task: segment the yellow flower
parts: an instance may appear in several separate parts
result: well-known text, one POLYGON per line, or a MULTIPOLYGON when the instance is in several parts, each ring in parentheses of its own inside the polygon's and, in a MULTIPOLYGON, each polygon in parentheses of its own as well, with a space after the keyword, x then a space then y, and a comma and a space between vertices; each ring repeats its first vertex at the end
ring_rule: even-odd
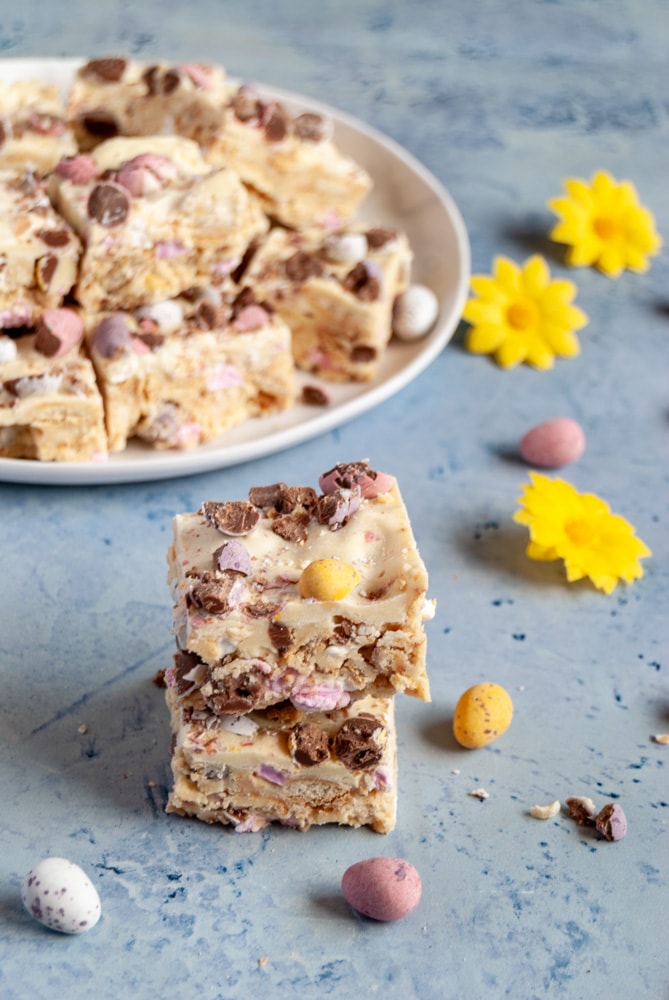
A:
POLYGON ((593 494, 580 494, 567 482, 532 472, 530 476, 532 483, 523 487, 523 493, 519 500, 521 508, 514 516, 514 521, 528 526, 531 535, 526 554, 532 559, 545 561, 559 559, 564 561, 568 581, 572 582, 587 577, 598 588, 609 594, 621 579, 628 583, 644 575, 638 559, 652 555, 649 549, 635 534, 635 529, 622 517, 612 513, 607 503, 593 494))
POLYGON ((567 264, 574 266, 595 266, 610 277, 618 277, 625 268, 641 273, 649 268, 648 258, 658 252, 663 242, 655 230, 655 221, 650 211, 640 204, 635 186, 629 181, 616 182, 607 172, 599 171, 592 176, 590 186, 582 180, 569 178, 563 182, 568 196, 551 199, 547 204, 560 219, 550 233, 550 239, 568 245, 567 264))
POLYGON ((474 275, 471 279, 471 287, 476 296, 467 300, 462 317, 471 325, 466 341, 466 348, 475 353, 492 354, 500 366, 509 368, 523 361, 539 369, 552 368, 555 356, 574 357, 580 353, 580 343, 574 331, 588 323, 586 314, 571 303, 576 291, 574 283, 567 280, 552 280, 548 266, 543 256, 531 256, 521 268, 508 258, 501 256, 495 257, 492 276, 474 275))

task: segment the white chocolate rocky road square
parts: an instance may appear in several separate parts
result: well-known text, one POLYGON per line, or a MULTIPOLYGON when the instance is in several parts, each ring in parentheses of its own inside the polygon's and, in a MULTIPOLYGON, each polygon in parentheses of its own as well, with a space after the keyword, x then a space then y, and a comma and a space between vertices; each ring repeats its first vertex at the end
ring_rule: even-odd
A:
POLYGON ((9 84, 0 82, 0 168, 33 169, 42 174, 51 170, 62 157, 77 153, 77 145, 56 86, 33 80, 22 80, 9 84))
POLYGON ((368 380, 374 377, 392 334, 392 318, 395 299, 409 284, 412 253, 405 235, 395 230, 378 227, 350 226, 333 233, 322 230, 292 231, 276 227, 248 254, 245 268, 239 272, 239 283, 252 287, 259 301, 265 301, 283 317, 292 330, 294 359, 298 367, 332 381, 368 380))
POLYGON ((255 832, 273 821, 305 831, 312 825, 334 823, 356 827, 368 825, 381 834, 390 832, 395 825, 397 801, 397 759, 393 696, 386 692, 371 691, 355 697, 344 709, 306 714, 286 705, 242 716, 220 717, 210 712, 180 705, 170 688, 166 695, 171 712, 173 739, 172 769, 173 785, 166 811, 233 826, 237 832, 255 832))
POLYGON ((244 296, 226 299, 218 289, 206 288, 185 296, 138 308, 133 312, 116 312, 87 318, 87 340, 104 398, 110 451, 122 451, 131 436, 137 436, 157 448, 188 448, 213 438, 242 421, 285 409, 295 401, 296 385, 289 330, 284 322, 244 296))
POLYGON ((224 121, 225 107, 234 88, 227 82, 225 72, 221 67, 203 63, 144 62, 123 57, 92 58, 78 69, 70 89, 67 105, 68 116, 72 121, 80 148, 88 151, 103 140, 119 136, 174 134, 193 139, 199 143, 207 142, 220 131, 224 121))
POLYGON ((320 492, 308 486, 289 487, 282 483, 250 489, 247 501, 205 502, 199 512, 178 515, 173 522, 174 539, 168 557, 178 652, 165 680, 181 701, 219 715, 240 714, 287 700, 303 711, 327 711, 347 706, 354 693, 384 683, 398 692, 429 700, 424 622, 434 614, 433 602, 426 600, 427 573, 417 549, 406 510, 395 479, 360 462, 338 465, 320 478, 320 492))
POLYGON ((79 352, 84 327, 77 313, 68 309, 54 309, 45 311, 34 333, 15 337, 0 333, 0 456, 4 458, 23 458, 47 461, 99 461, 107 458, 107 448, 102 399, 98 390, 91 362, 79 352))
POLYGON ((135 139, 113 138, 97 146, 90 154, 61 160, 49 180, 49 192, 54 205, 79 235, 85 247, 75 291, 77 301, 89 311, 127 309, 179 295, 183 291, 223 277, 239 265, 250 242, 266 232, 268 220, 233 170, 224 167, 213 169, 206 165, 195 142, 166 135, 135 139))
POLYGON ((15 328, 32 325, 37 321, 43 309, 58 307, 75 283, 82 244, 71 228, 52 208, 44 182, 32 171, 0 170, 0 328, 15 328))
POLYGON ((339 150, 332 138, 332 123, 319 114, 308 111, 292 113, 278 100, 265 98, 245 84, 232 95, 226 108, 224 124, 216 136, 203 144, 205 155, 212 164, 226 164, 236 169, 245 183, 258 193, 268 214, 284 225, 294 227, 317 226, 340 226, 352 218, 372 185, 371 179, 365 170, 339 150))

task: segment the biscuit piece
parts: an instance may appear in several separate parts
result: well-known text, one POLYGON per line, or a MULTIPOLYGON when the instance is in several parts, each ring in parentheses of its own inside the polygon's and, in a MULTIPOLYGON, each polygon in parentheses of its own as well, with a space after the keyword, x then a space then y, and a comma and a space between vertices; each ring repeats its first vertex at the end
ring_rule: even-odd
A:
POLYGON ((375 375, 392 333, 392 309, 397 296, 409 283, 412 255, 406 236, 392 229, 351 226, 334 233, 317 230, 295 232, 280 228, 273 228, 257 248, 240 280, 254 289, 257 298, 270 304, 285 320, 292 330, 294 358, 298 367, 332 381, 371 380, 375 375), (352 252, 345 254, 346 247, 353 247, 352 252))
POLYGON ((49 172, 61 158, 76 153, 77 147, 72 130, 67 119, 64 105, 59 95, 57 87, 34 80, 22 80, 9 84, 0 81, 0 168, 24 169, 31 168, 41 173, 49 172))
POLYGON ((346 709, 295 716, 278 710, 233 717, 219 717, 206 710, 200 711, 180 705, 170 688, 166 698, 171 710, 174 749, 172 759, 173 785, 166 811, 233 826, 237 832, 254 832, 274 821, 303 831, 316 824, 336 823, 354 827, 368 825, 381 834, 390 832, 395 825, 397 800, 397 760, 393 697, 387 693, 369 692, 355 698, 346 709))
POLYGON ((78 69, 70 90, 67 107, 81 150, 90 150, 104 140, 118 136, 156 135, 172 133, 204 143, 219 131, 223 123, 225 106, 233 89, 227 82, 224 70, 220 67, 199 63, 174 64, 167 62, 148 63, 121 57, 92 58, 78 69))
POLYGON ((284 225, 293 227, 342 225, 352 218, 372 185, 370 176, 363 168, 341 152, 333 140, 331 123, 316 112, 291 112, 281 101, 264 97, 245 84, 232 95, 226 109, 224 123, 218 134, 204 144, 205 157, 213 164, 226 164, 236 169, 246 184, 259 194, 266 212, 284 225))
POLYGON ((50 204, 44 182, 31 171, 7 171, 0 171, 0 317, 0 328, 16 328, 35 324, 44 308, 57 308, 75 283, 81 248, 80 241, 70 227, 55 213, 50 204))
POLYGON ((58 345, 58 340, 45 325, 39 325, 37 332, 14 339, 0 333, 0 457, 35 459, 45 461, 98 461, 107 458, 107 450, 102 399, 98 390, 91 362, 80 354, 78 343, 58 345))
POLYGON ((296 385, 289 330, 283 321, 247 299, 225 301, 220 292, 211 288, 197 291, 191 295, 137 308, 134 312, 99 314, 88 319, 87 340, 104 398, 110 451, 124 450, 129 437, 135 435, 159 449, 187 448, 212 439, 227 429, 249 418, 280 411, 295 401, 296 385))
POLYGON ((301 711, 327 711, 347 706, 352 693, 383 684, 426 701, 430 698, 425 662, 426 644, 423 622, 433 614, 433 602, 426 600, 427 577, 395 479, 360 462, 337 466, 320 478, 321 493, 309 487, 289 487, 282 483, 250 489, 248 500, 204 503, 199 512, 178 515, 173 522, 174 539, 168 557, 178 654, 166 680, 185 702, 221 714, 245 712, 288 700, 301 711), (318 600, 310 596, 301 579, 306 566, 334 558, 348 567, 349 591, 326 587, 318 600))
POLYGON ((251 241, 267 231, 267 218, 232 169, 213 169, 203 162, 198 146, 192 140, 163 136, 145 138, 111 139, 95 148, 91 154, 61 161, 50 178, 49 191, 54 205, 81 237, 85 247, 75 292, 78 301, 89 311, 132 309, 141 304, 162 301, 195 286, 207 284, 215 277, 237 267, 251 241))

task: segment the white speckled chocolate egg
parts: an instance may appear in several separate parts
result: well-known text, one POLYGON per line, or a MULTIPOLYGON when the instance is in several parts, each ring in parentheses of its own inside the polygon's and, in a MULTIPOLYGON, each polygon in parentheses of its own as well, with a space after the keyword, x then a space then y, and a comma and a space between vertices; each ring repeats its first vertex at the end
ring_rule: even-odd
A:
POLYGON ((413 911, 420 901, 422 890, 421 878, 414 866, 407 861, 392 857, 375 857, 355 863, 344 872, 341 885, 343 896, 352 907, 363 915, 379 921, 387 922, 403 918, 413 911))
POLYGON ((22 884, 22 901, 27 911, 38 921, 51 929, 68 934, 79 934, 89 930, 98 922, 101 914, 100 900, 97 891, 81 868, 68 860, 58 857, 50 857, 42 860, 27 873, 22 884))
POLYGON ((420 284, 412 284, 395 299, 393 311, 393 332, 398 339, 405 341, 411 341, 419 339, 427 334, 433 325, 438 315, 438 303, 435 293, 429 288, 420 284))

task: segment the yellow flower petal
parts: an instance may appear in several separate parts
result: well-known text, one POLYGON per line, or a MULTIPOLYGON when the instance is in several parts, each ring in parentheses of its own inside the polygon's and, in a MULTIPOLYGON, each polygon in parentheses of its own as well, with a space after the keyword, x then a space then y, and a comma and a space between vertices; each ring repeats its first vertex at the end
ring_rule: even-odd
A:
POLYGON ((471 287, 474 294, 465 304, 461 318, 471 326, 465 340, 465 347, 474 353, 491 354, 502 368, 510 368, 524 362, 538 369, 547 369, 553 366, 555 356, 572 357, 580 352, 580 343, 573 332, 588 323, 586 313, 571 303, 577 291, 574 283, 566 280, 552 280, 547 261, 539 255, 533 255, 521 267, 504 256, 495 257, 492 276, 478 275, 471 279, 471 287))
POLYGON ((648 259, 659 251, 663 241, 655 230, 655 221, 649 210, 640 204, 636 187, 629 181, 618 182, 606 171, 599 171, 592 175, 590 183, 574 178, 567 178, 563 183, 567 195, 550 199, 547 203, 559 220, 551 229, 549 235, 551 239, 568 247, 566 258, 568 264, 575 267, 594 266, 610 277, 617 277, 626 269, 642 273, 649 268, 648 259))
POLYGON ((519 502, 522 506, 514 515, 514 520, 528 527, 530 538, 526 552, 530 558, 543 561, 558 558, 563 560, 567 581, 572 582, 588 577, 599 590, 610 593, 620 581, 630 583, 643 576, 643 569, 639 560, 652 555, 648 546, 636 536, 633 526, 621 516, 612 513, 607 503, 594 494, 580 494, 569 483, 532 472, 530 476, 531 483, 523 487, 519 502))

